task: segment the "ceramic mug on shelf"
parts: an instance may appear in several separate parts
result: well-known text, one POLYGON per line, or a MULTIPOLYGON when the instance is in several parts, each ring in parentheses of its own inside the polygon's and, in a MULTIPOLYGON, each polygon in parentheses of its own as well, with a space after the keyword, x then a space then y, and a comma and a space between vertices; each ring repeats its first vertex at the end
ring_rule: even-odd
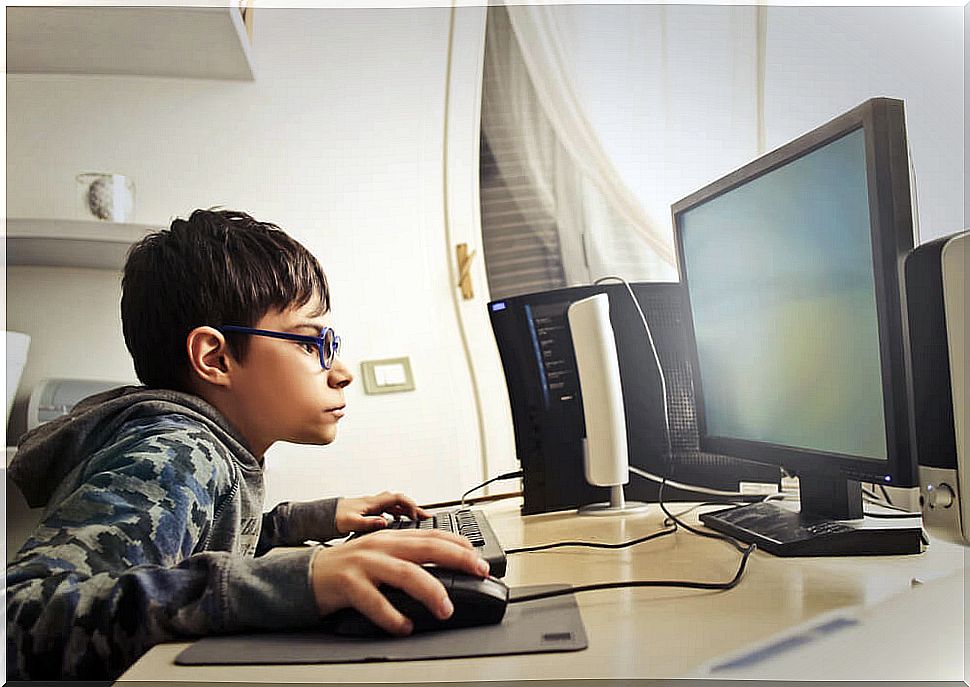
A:
POLYGON ((133 218, 134 198, 134 182, 128 177, 116 174, 88 172, 77 175, 78 193, 83 215, 103 221, 116 222, 128 222, 133 218))

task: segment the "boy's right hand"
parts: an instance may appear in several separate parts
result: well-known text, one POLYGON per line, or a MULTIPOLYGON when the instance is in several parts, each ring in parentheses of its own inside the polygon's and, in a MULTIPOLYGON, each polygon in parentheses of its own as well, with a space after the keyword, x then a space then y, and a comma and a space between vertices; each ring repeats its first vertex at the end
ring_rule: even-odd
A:
POLYGON ((423 568, 422 564, 429 563, 483 577, 488 574, 488 564, 482 559, 468 540, 455 534, 433 530, 401 530, 378 532, 334 547, 318 549, 311 565, 311 583, 320 615, 328 615, 347 606, 354 607, 387 632, 397 635, 408 635, 412 628, 411 621, 393 607, 378 589, 380 584, 387 584, 399 589, 426 605, 437 618, 445 619, 451 616, 453 609, 443 585, 423 568))

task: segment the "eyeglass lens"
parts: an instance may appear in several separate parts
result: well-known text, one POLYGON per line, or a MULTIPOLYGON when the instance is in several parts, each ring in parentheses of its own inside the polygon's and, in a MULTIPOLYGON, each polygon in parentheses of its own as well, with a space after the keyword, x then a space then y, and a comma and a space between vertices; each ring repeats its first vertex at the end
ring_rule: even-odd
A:
POLYGON ((339 349, 339 338, 337 338, 333 329, 327 328, 324 332, 322 350, 322 362, 325 369, 329 369, 339 349))

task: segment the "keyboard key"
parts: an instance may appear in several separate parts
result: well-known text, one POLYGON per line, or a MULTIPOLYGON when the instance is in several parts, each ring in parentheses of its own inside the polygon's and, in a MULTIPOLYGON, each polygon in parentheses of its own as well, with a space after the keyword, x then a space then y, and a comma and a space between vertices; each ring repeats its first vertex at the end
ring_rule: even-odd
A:
MULTIPOLYGON (((497 577, 504 576, 506 569, 506 556, 485 515, 482 511, 464 510, 438 513, 431 518, 420 519, 416 521, 406 518, 390 521, 386 529, 397 530, 417 529, 424 530, 436 529, 444 531, 456 532, 467 539, 477 548, 480 556, 490 563, 491 570, 490 574, 497 577)), ((353 538, 366 535, 366 531, 352 535, 353 538)))

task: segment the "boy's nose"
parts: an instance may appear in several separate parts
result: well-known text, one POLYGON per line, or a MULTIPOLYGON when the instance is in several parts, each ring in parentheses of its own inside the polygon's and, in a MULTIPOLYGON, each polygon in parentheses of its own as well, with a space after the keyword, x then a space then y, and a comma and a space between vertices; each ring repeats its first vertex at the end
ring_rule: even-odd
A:
POLYGON ((333 388, 341 389, 350 384, 353 380, 353 376, 350 371, 339 357, 335 357, 329 371, 328 380, 328 384, 333 388))

